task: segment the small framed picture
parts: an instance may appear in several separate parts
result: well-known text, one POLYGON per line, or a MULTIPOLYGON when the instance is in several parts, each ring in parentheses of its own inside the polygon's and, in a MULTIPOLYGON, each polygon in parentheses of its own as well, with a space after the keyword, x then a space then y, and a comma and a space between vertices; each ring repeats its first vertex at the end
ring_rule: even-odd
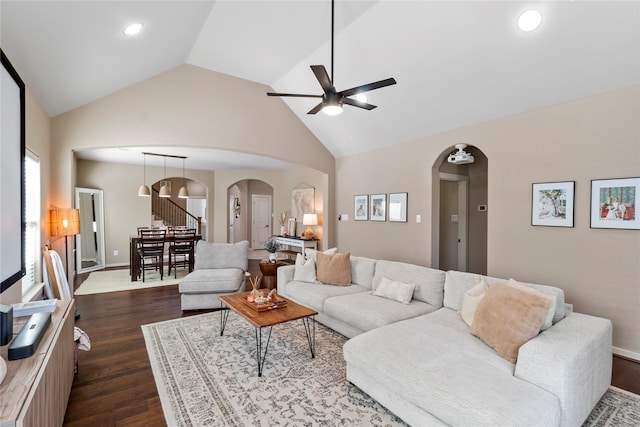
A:
POLYGON ((386 194, 371 194, 370 197, 370 221, 386 221, 386 194))
POLYGON ((640 195, 640 178, 622 178, 618 179, 600 179, 591 181, 591 228, 627 229, 636 230, 640 230, 640 221, 636 212, 636 203, 640 195))
POLYGON ((368 220, 368 195, 355 195, 354 198, 354 220, 359 221, 364 221, 368 220))
POLYGON ((567 181, 565 182, 535 183, 532 186, 532 213, 531 224, 534 226, 570 227, 574 227, 574 203, 575 181, 567 181))
POLYGON ((388 213, 390 222, 407 222, 407 205, 408 193, 389 193, 389 200, 388 213))

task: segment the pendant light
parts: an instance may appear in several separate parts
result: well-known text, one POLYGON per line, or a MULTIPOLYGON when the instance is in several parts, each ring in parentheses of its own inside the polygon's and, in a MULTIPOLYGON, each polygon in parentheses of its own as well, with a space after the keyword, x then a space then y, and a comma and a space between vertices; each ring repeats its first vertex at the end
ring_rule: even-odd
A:
POLYGON ((186 185, 184 169, 185 159, 184 157, 182 160, 183 165, 182 170, 183 185, 180 189, 178 194, 178 198, 184 199, 188 199, 189 197, 189 193, 186 185))
POLYGON ((146 185, 146 153, 143 153, 144 156, 143 161, 143 184, 139 187, 138 194, 139 197, 150 197, 150 190, 149 186, 146 185))
POLYGON ((165 180, 161 182, 163 183, 163 184, 160 189, 159 193, 159 197, 164 198, 170 198, 171 196, 171 192, 168 185, 167 186, 166 175, 166 155, 164 158, 164 176, 165 180))

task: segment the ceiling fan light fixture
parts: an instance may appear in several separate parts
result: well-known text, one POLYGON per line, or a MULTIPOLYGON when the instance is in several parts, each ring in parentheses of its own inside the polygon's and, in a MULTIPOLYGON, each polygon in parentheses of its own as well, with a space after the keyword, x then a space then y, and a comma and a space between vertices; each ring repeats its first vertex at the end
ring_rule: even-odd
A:
POLYGON ((355 95, 356 102, 357 101, 361 103, 367 103, 368 99, 366 95, 363 93, 359 93, 355 95))
POLYGON ((324 114, 331 116, 335 116, 341 114, 343 110, 343 106, 338 103, 328 103, 324 105, 322 110, 324 114))
POLYGON ((542 21, 542 15, 540 11, 533 9, 531 9, 524 12, 519 16, 517 21, 517 25, 520 30, 524 32, 530 32, 535 30, 541 25, 542 21))
POLYGON ((128 25, 124 28, 123 32, 125 35, 132 36, 138 34, 141 30, 143 26, 143 24, 139 22, 137 22, 132 24, 128 25))

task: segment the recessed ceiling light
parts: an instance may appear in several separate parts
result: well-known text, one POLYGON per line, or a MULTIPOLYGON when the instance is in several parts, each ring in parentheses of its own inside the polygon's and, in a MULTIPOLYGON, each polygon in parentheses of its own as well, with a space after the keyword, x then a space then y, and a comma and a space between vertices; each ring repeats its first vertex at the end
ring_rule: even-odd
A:
POLYGON ((138 22, 129 25, 124 29, 123 33, 126 35, 134 35, 138 34, 141 31, 143 24, 138 22))
POLYGON ((517 25, 520 30, 525 32, 529 32, 533 31, 538 28, 541 24, 542 20, 542 14, 538 10, 532 9, 524 12, 520 15, 517 21, 517 25))

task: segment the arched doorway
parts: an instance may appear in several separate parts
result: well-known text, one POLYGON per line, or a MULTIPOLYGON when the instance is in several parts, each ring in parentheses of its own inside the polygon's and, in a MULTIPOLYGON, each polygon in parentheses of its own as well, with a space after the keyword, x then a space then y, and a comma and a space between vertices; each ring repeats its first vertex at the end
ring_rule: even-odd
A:
POLYGON ((453 146, 441 153, 433 168, 433 177, 434 181, 432 206, 434 211, 432 228, 434 241, 432 247, 432 264, 436 269, 466 271, 482 274, 487 274, 487 222, 488 208, 487 204, 488 190, 488 159, 481 150, 473 146, 468 146, 464 150, 475 158, 472 164, 454 164, 447 161, 448 155, 457 150, 453 146))
POLYGON ((247 179, 236 182, 227 188, 228 211, 227 218, 227 241, 231 243, 248 240, 252 249, 263 249, 262 243, 272 234, 273 202, 273 187, 264 181, 252 179, 247 179))

